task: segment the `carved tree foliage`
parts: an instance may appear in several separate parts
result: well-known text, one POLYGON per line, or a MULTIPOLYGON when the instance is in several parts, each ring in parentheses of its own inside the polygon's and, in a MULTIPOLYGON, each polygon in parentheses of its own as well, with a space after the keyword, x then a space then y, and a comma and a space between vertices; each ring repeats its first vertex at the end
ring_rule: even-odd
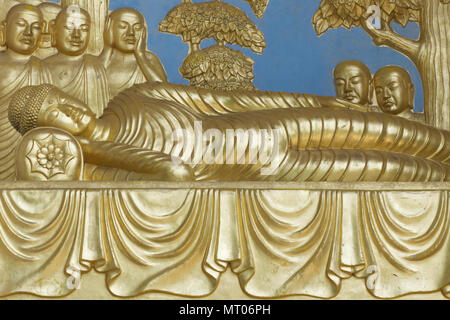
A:
MULTIPOLYGON (((182 3, 171 9, 159 25, 159 31, 181 36, 182 40, 189 44, 189 53, 179 70, 183 77, 189 80, 190 85, 203 88, 222 90, 235 90, 239 89, 256 90, 253 82, 254 76, 253 69, 254 61, 239 51, 228 48, 226 44, 235 44, 250 49, 260 55, 266 46, 264 35, 243 11, 236 7, 219 0, 193 3, 189 0, 182 0, 182 3), (214 39, 217 44, 204 49, 200 49, 200 43, 206 39, 214 39)), ((261 18, 266 10, 269 0, 244 0, 249 3, 256 16, 261 18)))
POLYGON ((256 17, 260 18, 260 20, 263 16, 268 5, 269 0, 244 0, 249 3, 251 8, 253 11, 256 17))
POLYGON ((250 90, 256 90, 252 82, 254 77, 253 70, 254 61, 250 58, 244 55, 242 52, 218 45, 214 45, 205 49, 191 53, 184 61, 180 69, 181 74, 184 78, 189 80, 191 85, 197 87, 220 90, 235 90, 239 89, 250 90))
MULTIPOLYGON (((395 21, 404 26, 410 21, 417 22, 421 0, 323 0, 320 4, 319 8, 313 17, 313 22, 316 32, 320 35, 332 28, 337 28, 342 26, 348 29, 361 26, 361 20, 364 16, 369 6, 374 5, 378 5, 381 10, 381 17, 382 21, 387 22, 395 21)), ((450 0, 441 0, 445 2, 450 0)))
POLYGON ((186 2, 178 5, 171 10, 159 25, 159 31, 169 33, 181 36, 183 41, 198 44, 204 39, 213 38, 219 43, 225 42, 231 44, 236 44, 250 49, 256 53, 261 54, 266 46, 265 40, 263 34, 243 11, 231 5, 220 2, 208 2, 194 3, 186 2))

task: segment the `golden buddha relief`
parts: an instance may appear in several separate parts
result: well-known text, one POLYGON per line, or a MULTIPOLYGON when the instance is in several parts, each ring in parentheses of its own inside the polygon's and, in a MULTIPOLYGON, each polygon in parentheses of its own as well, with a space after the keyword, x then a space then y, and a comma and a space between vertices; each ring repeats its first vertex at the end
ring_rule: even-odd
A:
MULTIPOLYGON (((96 119, 87 106, 81 106, 64 93, 47 85, 26 88, 19 90, 10 105, 10 118, 14 125, 22 134, 38 126, 57 127, 79 137, 87 160, 93 164, 145 174, 155 174, 155 167, 170 181, 199 180, 231 181, 236 180, 301 181, 420 181, 448 181, 450 173, 450 151, 446 146, 450 144, 450 132, 439 130, 414 122, 400 121, 388 115, 365 113, 358 111, 306 107, 299 101, 296 108, 280 109, 275 102, 269 103, 274 94, 263 92, 266 109, 250 111, 238 108, 229 95, 224 105, 229 112, 221 115, 203 115, 192 111, 194 107, 166 99, 155 99, 152 93, 154 85, 146 82, 118 95, 100 118, 96 119), (169 160, 166 167, 155 166, 154 154, 159 154, 169 160), (230 147, 226 134, 231 131, 237 133, 237 142, 230 147), (210 148, 201 149, 195 156, 195 151, 206 143, 212 145, 215 138, 217 147, 212 154, 210 148), (115 144, 123 146, 124 152, 109 152, 116 149, 115 144), (22 92, 31 90, 30 97, 39 96, 43 99, 28 98, 22 92), (218 133, 213 137, 205 137, 205 131, 218 133), (433 142, 423 149, 427 136, 433 142), (152 156, 147 161, 144 155, 149 150, 152 156), (379 131, 370 131, 372 126, 379 127, 379 131), (180 140, 173 132, 182 132, 180 140), (261 157, 261 149, 270 157, 261 157), (268 145, 264 143, 268 139, 273 143, 268 145), (258 155, 252 152, 259 149, 258 155), (306 128, 305 123, 312 124, 306 128)), ((191 89, 180 86, 176 88, 186 96, 191 89)), ((173 85, 157 84, 169 91, 173 85)), ((203 95, 201 91, 195 90, 191 95, 203 95)))
MULTIPOLYGON (((129 297, 156 291, 194 297, 212 294, 228 266, 236 273, 245 294, 262 298, 301 295, 329 298, 338 294, 343 280, 353 277, 363 279, 368 292, 377 298, 392 298, 418 291, 439 291, 448 297, 450 276, 447 261, 450 238, 447 231, 449 218, 448 185, 450 170, 450 132, 418 122, 411 110, 414 92, 410 78, 400 68, 386 67, 375 73, 374 80, 362 63, 352 61, 337 65, 333 74, 337 97, 252 90, 244 90, 224 75, 233 64, 225 64, 218 77, 220 86, 208 75, 206 83, 224 90, 198 88, 168 83, 160 60, 147 51, 146 24, 142 15, 134 9, 120 9, 112 12, 103 30, 104 52, 99 56, 90 56, 106 76, 100 81, 106 90, 99 92, 90 85, 92 72, 85 61, 91 29, 90 11, 65 7, 53 24, 53 41, 58 53, 46 60, 53 79, 12 91, 8 101, 8 117, 13 127, 24 136, 17 151, 15 167, 19 180, 40 181, 76 181, 46 193, 51 184, 32 185, 38 191, 14 190, 15 185, 2 187, 0 206, 1 221, 16 216, 32 220, 34 225, 18 225, 0 241, 0 267, 18 266, 22 273, 0 275, 0 297, 19 292, 55 297, 72 293, 79 288, 70 281, 75 274, 78 280, 92 269, 105 274, 108 291, 116 297, 129 297), (378 89, 377 102, 383 112, 372 112, 371 87, 378 89), (102 108, 97 95, 106 93, 109 88, 107 107, 102 108), (116 181, 104 189, 99 182, 84 184, 78 180, 97 181, 116 181), (168 192, 154 189, 154 185, 176 188, 168 192), (24 241, 22 235, 30 235, 30 241, 24 241), (139 180, 153 183, 138 184, 139 180)), ((37 52, 29 31, 23 44, 33 45, 22 61, 40 61, 28 55, 37 52)), ((248 1, 260 16, 268 1, 248 1)), ((29 25, 39 21, 39 12, 32 17, 25 16, 29 25)), ((199 51, 194 40, 190 45, 193 53, 199 51)), ((255 43, 262 43, 262 38, 255 36, 255 43)), ((78 1, 92 5, 95 1, 78 1)))

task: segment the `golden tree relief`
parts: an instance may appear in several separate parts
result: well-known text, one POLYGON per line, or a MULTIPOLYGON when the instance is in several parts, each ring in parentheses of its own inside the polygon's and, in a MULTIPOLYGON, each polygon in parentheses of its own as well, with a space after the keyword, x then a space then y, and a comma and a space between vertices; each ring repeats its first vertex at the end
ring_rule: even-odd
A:
MULTIPOLYGON (((190 1, 184 1, 169 12, 159 26, 160 31, 181 36, 182 40, 189 44, 189 54, 180 70, 183 77, 189 80, 191 85, 199 87, 212 89, 233 90, 238 88, 255 89, 252 81, 254 77, 253 70, 253 60, 239 52, 228 48, 225 44, 236 44, 242 47, 250 49, 260 55, 266 46, 263 34, 243 11, 229 4, 218 1, 194 3, 190 1), (207 38, 216 40, 216 45, 205 49, 200 50, 200 43, 207 38)), ((257 16, 261 19, 269 0, 260 1, 256 0, 248 1, 257 16)))

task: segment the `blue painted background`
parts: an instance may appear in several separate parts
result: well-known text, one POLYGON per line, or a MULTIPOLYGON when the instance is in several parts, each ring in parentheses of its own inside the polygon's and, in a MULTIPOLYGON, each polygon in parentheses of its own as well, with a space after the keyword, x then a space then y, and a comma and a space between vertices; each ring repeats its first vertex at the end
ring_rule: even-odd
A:
MULTIPOLYGON (((255 60, 255 85, 262 90, 311 93, 321 95, 334 95, 334 89, 331 74, 333 67, 341 61, 349 59, 359 60, 367 64, 373 73, 380 67, 390 64, 400 65, 410 72, 416 87, 416 111, 421 111, 423 103, 422 85, 419 74, 412 62, 399 53, 389 48, 380 48, 375 46, 367 34, 360 27, 349 30, 342 28, 330 30, 319 38, 314 31, 311 20, 319 5, 320 0, 270 0, 265 16, 260 20, 253 15, 248 4, 242 0, 224 0, 224 1, 242 8, 264 33, 267 45, 262 55, 257 55, 245 48, 243 52, 255 60)), ((186 56, 188 48, 178 36, 171 35, 158 32, 158 24, 170 9, 181 2, 181 0, 110 0, 110 8, 131 7, 138 9, 146 16, 149 27, 149 48, 159 56, 165 67, 170 81, 176 83, 187 83, 179 74, 178 69, 186 56)), ((394 28, 404 35, 416 39, 419 33, 417 24, 409 23, 406 28, 394 28)))

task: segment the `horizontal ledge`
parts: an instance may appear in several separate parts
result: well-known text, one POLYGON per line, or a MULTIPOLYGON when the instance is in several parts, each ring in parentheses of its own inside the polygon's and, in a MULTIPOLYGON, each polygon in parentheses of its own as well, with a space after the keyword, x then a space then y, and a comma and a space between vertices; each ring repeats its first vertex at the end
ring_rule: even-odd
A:
POLYGON ((62 182, 53 181, 43 182, 16 181, 18 182, 0 182, 0 191, 5 190, 59 190, 63 189, 78 190, 94 190, 115 189, 138 190, 184 189, 213 189, 234 190, 238 189, 261 190, 330 190, 353 191, 450 191, 450 182, 434 182, 430 183, 402 182, 393 183, 389 182, 168 182, 156 181, 152 182, 146 181, 115 182, 107 181, 98 182, 86 181, 62 182))

